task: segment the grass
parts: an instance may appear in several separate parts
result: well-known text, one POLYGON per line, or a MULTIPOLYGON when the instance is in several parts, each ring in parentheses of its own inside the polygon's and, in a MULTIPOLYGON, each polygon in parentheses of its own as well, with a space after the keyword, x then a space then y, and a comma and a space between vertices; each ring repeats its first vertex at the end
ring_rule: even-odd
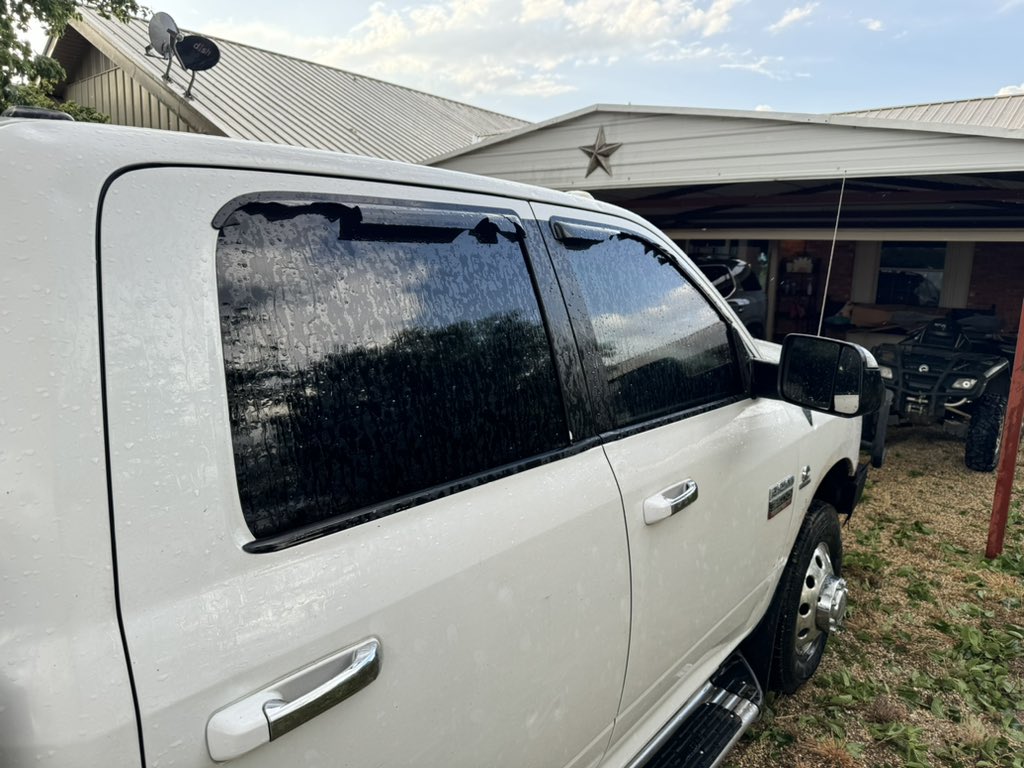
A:
POLYGON ((874 471, 863 501, 845 530, 844 574, 850 583, 850 607, 846 631, 831 639, 818 674, 792 697, 770 698, 766 713, 726 761, 726 768, 897 768, 1024 767, 1024 484, 1016 484, 1003 556, 989 562, 983 557, 995 480, 994 474, 971 473, 962 466, 962 443, 931 429, 895 430, 885 468, 874 471))

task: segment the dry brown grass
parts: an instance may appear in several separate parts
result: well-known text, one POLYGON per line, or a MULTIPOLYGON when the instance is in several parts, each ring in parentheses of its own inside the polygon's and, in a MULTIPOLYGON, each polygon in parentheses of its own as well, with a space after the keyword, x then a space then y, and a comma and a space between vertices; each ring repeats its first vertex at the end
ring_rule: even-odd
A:
POLYGON ((963 443, 933 427, 892 431, 886 467, 872 472, 865 498, 843 533, 852 604, 845 633, 831 640, 817 676, 793 696, 780 698, 725 763, 731 768, 821 767, 862 768, 986 765, 1024 768, 1024 634, 1015 634, 1024 622, 1024 475, 1019 464, 1004 559, 993 565, 983 559, 996 474, 974 473, 963 467, 963 443))
POLYGON ((833 737, 829 737, 819 741, 800 741, 801 750, 808 756, 809 761, 804 763, 809 767, 820 768, 856 768, 857 762, 847 751, 844 745, 840 740, 833 737))

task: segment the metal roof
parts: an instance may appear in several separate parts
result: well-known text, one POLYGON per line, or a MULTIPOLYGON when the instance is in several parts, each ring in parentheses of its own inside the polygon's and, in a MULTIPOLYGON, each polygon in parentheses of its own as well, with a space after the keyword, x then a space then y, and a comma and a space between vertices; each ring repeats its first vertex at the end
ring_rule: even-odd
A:
POLYGON ((1004 128, 877 118, 858 115, 813 115, 613 105, 598 105, 430 160, 435 166, 561 189, 579 189, 640 214, 674 238, 722 237, 792 238, 794 232, 813 233, 814 239, 831 239, 842 189, 842 225, 847 239, 853 232, 870 233, 862 239, 884 239, 886 232, 915 233, 905 239, 929 239, 921 233, 939 226, 948 240, 951 232, 986 231, 987 239, 1000 239, 995 232, 1019 239, 1024 216, 1024 132, 1004 128), (587 150, 603 140, 618 145, 606 168, 591 169, 587 150))
MULTIPOLYGON (((463 147, 488 137, 528 125, 525 121, 368 77, 214 37, 221 53, 219 64, 211 70, 199 73, 189 101, 183 96, 189 77, 177 64, 171 69, 173 83, 162 81, 167 62, 144 54, 149 41, 147 21, 136 19, 127 24, 103 18, 98 13, 80 5, 81 18, 70 25, 112 61, 148 87, 172 95, 176 107, 187 117, 193 113, 228 137, 331 150, 414 162, 463 147)), ((75 50, 63 50, 59 40, 51 43, 51 55, 62 61, 75 55, 75 50)))
POLYGON ((937 123, 1018 130, 1024 128, 1024 94, 1019 94, 891 107, 845 112, 840 114, 851 116, 911 121, 922 123, 937 123))

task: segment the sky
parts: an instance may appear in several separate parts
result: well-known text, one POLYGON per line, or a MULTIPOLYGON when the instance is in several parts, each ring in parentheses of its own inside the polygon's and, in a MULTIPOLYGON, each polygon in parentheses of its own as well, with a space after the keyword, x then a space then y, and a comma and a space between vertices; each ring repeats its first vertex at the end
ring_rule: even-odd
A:
POLYGON ((1024 92, 1024 0, 815 0, 795 3, 785 0, 349 0, 344 2, 259 0, 155 0, 151 9, 170 13, 182 29, 241 42, 408 86, 532 121, 541 121, 598 103, 823 113, 1024 92))

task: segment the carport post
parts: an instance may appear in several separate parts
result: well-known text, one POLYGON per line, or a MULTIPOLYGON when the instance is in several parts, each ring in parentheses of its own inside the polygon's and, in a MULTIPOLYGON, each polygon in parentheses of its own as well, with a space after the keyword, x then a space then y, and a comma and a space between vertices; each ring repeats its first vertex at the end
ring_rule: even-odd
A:
POLYGON ((993 559, 1002 553, 1019 446, 1022 418, 1024 414, 1024 304, 1022 304, 1006 417, 1004 422, 993 507, 990 523, 986 553, 986 558, 993 559))

